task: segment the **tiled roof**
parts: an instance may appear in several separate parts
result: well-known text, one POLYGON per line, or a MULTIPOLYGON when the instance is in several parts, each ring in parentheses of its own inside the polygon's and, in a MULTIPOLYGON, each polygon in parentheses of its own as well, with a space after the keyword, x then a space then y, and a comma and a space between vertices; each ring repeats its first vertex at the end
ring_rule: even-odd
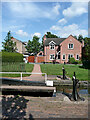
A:
POLYGON ((15 40, 20 42, 25 45, 26 45, 24 41, 23 43, 22 41, 17 39, 13 37, 12 39, 11 37, 12 40, 15 39, 15 40))
POLYGON ((57 44, 54 45, 60 45, 60 43, 64 41, 66 38, 47 38, 45 41, 45 46, 48 46, 51 41, 53 41, 57 44))

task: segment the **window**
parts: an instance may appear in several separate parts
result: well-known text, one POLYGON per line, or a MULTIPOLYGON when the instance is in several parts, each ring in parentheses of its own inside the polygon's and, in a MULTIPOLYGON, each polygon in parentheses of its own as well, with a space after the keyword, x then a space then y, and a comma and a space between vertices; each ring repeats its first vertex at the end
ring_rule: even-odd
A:
POLYGON ((57 54, 57 59, 60 59, 60 50, 57 54))
POLYGON ((76 59, 79 60, 79 55, 76 55, 76 59))
POLYGON ((55 46, 54 44, 51 44, 50 47, 51 50, 54 50, 55 46))
POLYGON ((50 56, 50 60, 54 60, 55 56, 54 58, 54 54, 51 54, 50 56))
POLYGON ((69 49, 73 49, 73 44, 69 44, 68 47, 69 49))
POLYGON ((65 60, 65 54, 63 54, 63 60, 65 60))
POLYGON ((73 56, 74 55, 70 54, 68 55, 68 59, 72 58, 73 56))

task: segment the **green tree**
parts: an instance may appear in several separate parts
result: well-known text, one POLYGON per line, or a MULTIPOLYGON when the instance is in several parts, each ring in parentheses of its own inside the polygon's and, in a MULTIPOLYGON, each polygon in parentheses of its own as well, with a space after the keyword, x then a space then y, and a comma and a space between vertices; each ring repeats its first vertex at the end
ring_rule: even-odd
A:
POLYGON ((52 32, 47 32, 46 37, 49 38, 58 38, 58 36, 55 36, 57 35, 50 33, 52 32))
POLYGON ((16 42, 14 42, 11 40, 12 36, 11 38, 11 34, 10 30, 7 34, 6 38, 3 40, 6 42, 2 42, 3 46, 2 44, 3 50, 3 51, 12 52, 16 52, 17 48, 16 47, 16 42))
POLYGON ((80 41, 82 43, 83 38, 84 39, 82 35, 79 35, 78 37, 78 41, 80 41))
POLYGON ((82 59, 84 60, 88 60, 90 55, 89 53, 90 51, 90 38, 85 37, 84 40, 84 46, 82 54, 82 59))
POLYGON ((77 36, 76 35, 73 37, 77 39, 77 36))
POLYGON ((39 40, 40 38, 36 36, 34 36, 32 42, 32 49, 34 54, 36 55, 40 50, 40 45, 39 40))
POLYGON ((84 40, 84 46, 82 52, 82 58, 83 66, 86 68, 90 69, 90 38, 85 37, 84 40))
POLYGON ((33 53, 32 46, 32 41, 29 40, 26 47, 27 51, 27 52, 32 53, 33 53))
POLYGON ((27 44, 26 48, 29 53, 34 53, 35 55, 39 52, 41 48, 41 44, 39 42, 39 37, 35 36, 34 35, 32 41, 29 40, 27 44))

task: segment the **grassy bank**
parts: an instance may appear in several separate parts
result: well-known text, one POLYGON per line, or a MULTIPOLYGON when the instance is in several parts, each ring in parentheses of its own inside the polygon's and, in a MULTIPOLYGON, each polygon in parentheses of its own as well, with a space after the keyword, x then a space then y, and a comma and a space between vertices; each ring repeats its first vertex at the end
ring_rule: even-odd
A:
MULTIPOLYGON (((2 66, 2 72, 32 72, 34 66, 35 65, 31 64, 26 63, 28 64, 20 63, 3 63, 2 66)), ((3 77, 20 77, 20 74, 2 74, 3 77)), ((24 74, 23 77, 25 76, 29 76, 29 74, 24 74)), ((1 75, 0 74, 0 76, 1 76, 1 75)))
MULTIPOLYGON (((66 71, 66 75, 71 78, 72 78, 74 72, 76 72, 76 75, 77 79, 82 80, 88 80, 88 69, 84 69, 82 66, 76 65, 64 65, 64 67, 66 71)), ((43 73, 47 73, 47 75, 62 75, 63 73, 62 74, 62 69, 63 65, 61 64, 42 64, 41 66, 40 64, 41 70, 43 73)))

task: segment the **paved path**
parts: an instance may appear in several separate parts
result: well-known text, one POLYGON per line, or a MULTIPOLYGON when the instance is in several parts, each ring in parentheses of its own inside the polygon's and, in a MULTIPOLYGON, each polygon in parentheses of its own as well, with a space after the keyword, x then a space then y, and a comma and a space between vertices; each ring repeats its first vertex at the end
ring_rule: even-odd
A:
MULTIPOLYGON (((35 81, 44 81, 45 79, 44 75, 43 77, 42 74, 33 74, 30 76, 30 80, 35 81)), ((34 64, 34 68, 32 72, 33 73, 42 73, 40 67, 40 65, 38 64, 34 64)))

